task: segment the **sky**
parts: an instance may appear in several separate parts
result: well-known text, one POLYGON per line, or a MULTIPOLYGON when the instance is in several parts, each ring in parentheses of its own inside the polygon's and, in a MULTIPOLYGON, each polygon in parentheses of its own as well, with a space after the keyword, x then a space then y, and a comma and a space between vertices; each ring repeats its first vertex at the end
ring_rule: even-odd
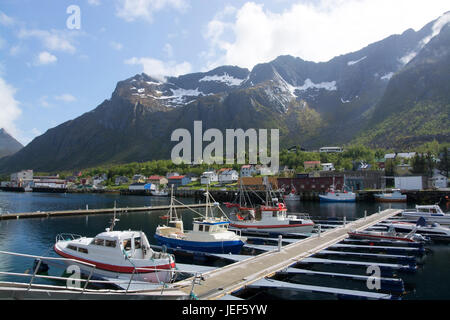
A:
POLYGON ((410 28, 416 30, 450 10, 450 0, 274 0, 266 1, 212 0, 0 0, 0 126, 25 145, 49 129, 92 110, 112 94, 117 82, 143 72, 156 77, 175 76, 192 72, 204 72, 221 65, 235 65, 252 69, 256 64, 271 61, 283 53, 316 62, 327 61, 336 56, 355 51, 393 34, 399 34, 410 28))

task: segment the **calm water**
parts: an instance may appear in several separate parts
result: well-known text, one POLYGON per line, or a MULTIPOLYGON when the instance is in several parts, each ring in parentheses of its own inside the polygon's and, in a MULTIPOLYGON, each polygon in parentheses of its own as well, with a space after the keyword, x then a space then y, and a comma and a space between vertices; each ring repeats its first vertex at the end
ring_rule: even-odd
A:
MULTIPOLYGON (((0 221, 0 250, 17 252, 38 255, 56 256, 52 249, 57 233, 72 233, 92 237, 101 232, 109 225, 112 215, 108 214, 103 214, 96 216, 59 217, 49 218, 0 221)), ((96 194, 50 194, 28 193, 12 193, 0 192, 0 213, 84 209, 88 205, 90 209, 113 207, 116 201, 118 207, 154 206, 168 204, 169 198, 96 194)), ((428 247, 432 250, 420 261, 419 271, 415 274, 398 274, 404 280, 408 292, 402 299, 450 299, 450 245, 440 245, 434 244, 428 247)), ((325 219, 331 217, 350 220, 363 217, 366 210, 368 214, 375 213, 380 205, 381 210, 389 208, 389 204, 364 203, 350 203, 340 204, 312 202, 301 202, 294 206, 288 203, 288 209, 292 212, 304 212, 317 219, 325 219)), ((118 216, 120 220, 116 226, 116 230, 125 229, 143 230, 152 243, 156 244, 153 237, 156 226, 164 221, 160 217, 168 212, 149 212, 145 213, 125 213, 118 216)), ((0 271, 23 272, 31 267, 32 261, 26 259, 0 255, 0 271)), ((330 296, 321 297, 308 294, 288 293, 281 293, 268 296, 274 298, 293 299, 330 298, 330 296)), ((186 229, 191 229, 193 213, 186 209, 183 213, 183 218, 186 229)), ((406 204, 392 204, 392 208, 406 208, 406 204)), ((194 203, 193 199, 182 198, 182 203, 194 203)), ((353 273, 348 270, 342 270, 346 273, 353 273)))

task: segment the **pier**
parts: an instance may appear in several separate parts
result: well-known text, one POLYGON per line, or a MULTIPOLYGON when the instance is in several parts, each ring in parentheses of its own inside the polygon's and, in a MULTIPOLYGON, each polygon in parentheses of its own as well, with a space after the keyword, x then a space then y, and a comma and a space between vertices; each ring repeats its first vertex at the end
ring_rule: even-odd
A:
MULTIPOLYGON (((170 209, 170 205, 166 205, 162 206, 151 206, 123 208, 117 208, 91 209, 85 209, 58 211, 43 211, 23 213, 14 213, 0 214, 0 220, 22 219, 27 218, 44 218, 48 217, 71 216, 83 215, 104 214, 122 213, 129 212, 138 212, 161 211, 165 211, 170 209)), ((204 208, 208 205, 204 203, 199 204, 179 205, 172 206, 176 209, 183 209, 204 208)))
MULTIPOLYGON (((348 232, 352 230, 364 230, 400 213, 401 210, 388 209, 335 228, 320 233, 316 235, 287 245, 280 248, 276 247, 266 248, 271 250, 256 256, 247 256, 221 255, 225 258, 236 258, 234 263, 224 267, 207 272, 202 274, 202 280, 193 288, 193 292, 198 299, 215 300, 228 296, 246 287, 252 287, 268 286, 267 278, 294 266, 301 262, 308 262, 307 258, 324 250, 348 238, 348 232)), ((191 283, 193 279, 189 279, 174 284, 181 290, 190 293, 192 288, 191 283)), ((316 288, 297 286, 299 290, 315 290, 316 288)), ((369 298, 377 295, 375 294, 366 296, 369 298)), ((374 266, 379 263, 373 262, 374 266)), ((345 292, 345 294, 350 294, 350 292, 345 292)))

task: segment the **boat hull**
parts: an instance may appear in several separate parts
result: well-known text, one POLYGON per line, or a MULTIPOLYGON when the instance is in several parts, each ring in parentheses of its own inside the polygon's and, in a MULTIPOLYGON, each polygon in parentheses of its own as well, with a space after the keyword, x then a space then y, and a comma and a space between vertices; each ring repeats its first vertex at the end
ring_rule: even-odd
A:
MULTIPOLYGON (((85 259, 69 254, 59 249, 55 244, 54 250, 57 254, 64 258, 77 260, 86 263, 92 264, 96 266, 92 273, 92 277, 106 278, 117 278, 123 279, 124 277, 129 278, 133 277, 133 280, 155 283, 166 282, 170 282, 173 277, 173 273, 171 269, 175 268, 175 263, 164 265, 147 266, 142 268, 154 269, 156 271, 149 271, 139 270, 133 275, 135 268, 130 264, 127 266, 119 265, 112 265, 100 262, 85 259)), ((78 263, 74 261, 64 261, 63 264, 66 268, 74 265, 78 266, 81 272, 87 275, 91 274, 92 268, 82 263, 78 263)))
POLYGON ((175 239, 155 234, 155 238, 159 245, 164 245, 169 248, 176 249, 181 249, 191 251, 195 251, 211 253, 226 253, 239 254, 244 244, 244 242, 240 240, 214 241, 216 242, 189 241, 187 240, 175 239))
POLYGON ((376 239, 391 240, 409 242, 417 242, 413 240, 408 238, 400 237, 385 235, 380 234, 380 235, 373 234, 357 233, 349 233, 350 236, 354 238, 365 239, 376 239))
POLYGON ((321 202, 356 202, 356 198, 354 197, 343 197, 339 198, 334 196, 335 197, 324 195, 319 195, 319 198, 321 202))
POLYGON ((407 218, 405 219, 411 220, 418 221, 416 220, 422 217, 426 219, 426 221, 431 222, 437 222, 437 223, 449 225, 450 223, 450 216, 432 215, 426 215, 418 213, 402 213, 402 217, 407 218))
POLYGON ((244 230, 255 231, 261 231, 273 233, 311 233, 314 227, 313 223, 293 225, 286 224, 272 225, 259 224, 255 223, 235 222, 237 223, 231 223, 230 226, 240 229, 244 230))

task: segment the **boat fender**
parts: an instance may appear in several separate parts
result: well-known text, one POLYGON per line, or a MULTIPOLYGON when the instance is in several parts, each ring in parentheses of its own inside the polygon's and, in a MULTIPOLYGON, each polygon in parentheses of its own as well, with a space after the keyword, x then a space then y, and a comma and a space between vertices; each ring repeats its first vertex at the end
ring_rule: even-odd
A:
MULTIPOLYGON (((49 270, 49 266, 46 263, 42 262, 41 263, 38 270, 37 269, 37 273, 44 273, 48 271, 49 270)), ((33 265, 33 272, 36 272, 36 269, 39 263, 39 260, 35 259, 33 265)))

